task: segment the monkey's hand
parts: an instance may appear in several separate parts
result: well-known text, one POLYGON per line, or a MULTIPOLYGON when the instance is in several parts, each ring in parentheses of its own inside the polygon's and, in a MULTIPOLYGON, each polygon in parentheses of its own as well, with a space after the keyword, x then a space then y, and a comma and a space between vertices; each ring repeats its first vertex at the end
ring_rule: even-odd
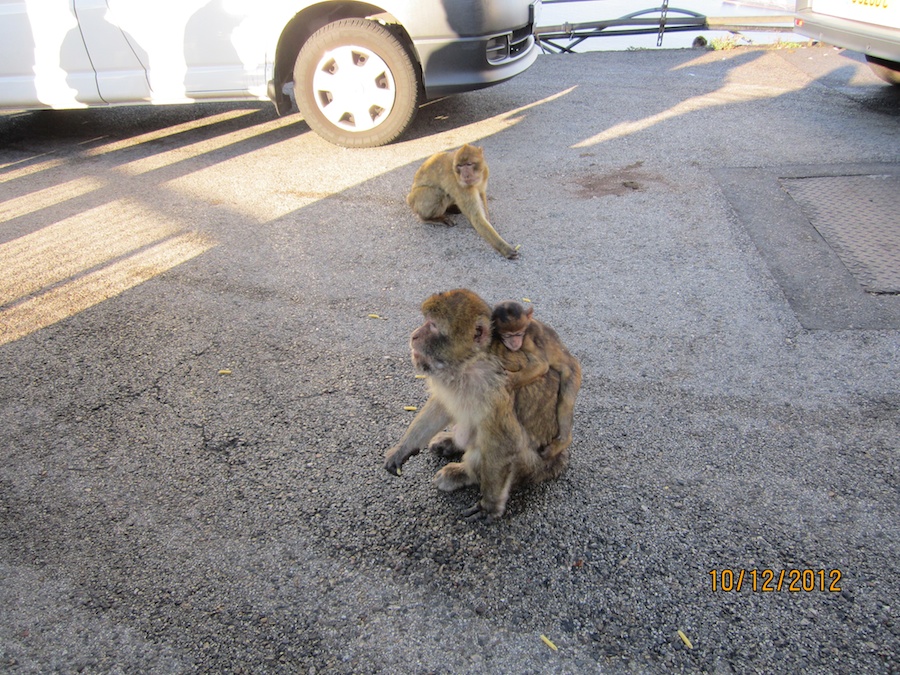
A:
POLYGON ((387 471, 393 475, 397 476, 401 476, 401 469, 403 465, 410 457, 415 455, 420 452, 419 448, 405 448, 401 445, 397 445, 390 449, 386 454, 386 458, 384 466, 387 471))
POLYGON ((399 442, 399 443, 386 452, 385 469, 393 475, 400 475, 400 470, 403 465, 410 457, 419 453, 421 448, 425 447, 431 438, 450 423, 449 415, 441 404, 431 396, 416 416, 399 442))
POLYGON ((462 455, 464 451, 455 444, 452 433, 438 435, 429 446, 429 450, 439 457, 446 459, 459 459, 462 455))
POLYGON ((488 509, 483 505, 481 500, 474 505, 463 512, 463 516, 466 521, 473 522, 483 521, 488 524, 493 522, 501 517, 502 513, 495 513, 488 509))
POLYGON ((507 259, 514 260, 518 259, 519 255, 517 248, 510 247, 506 248, 501 252, 507 259))
POLYGON ((552 440, 550 444, 539 449, 539 453, 542 459, 549 461, 555 458, 559 455, 571 444, 572 437, 570 433, 566 439, 558 436, 552 440))
POLYGON ((426 223, 438 225, 442 225, 450 227, 454 227, 456 223, 447 215, 444 215, 431 218, 424 221, 426 223))
POLYGON ((446 465, 435 474, 432 483, 440 490, 450 492, 474 483, 475 479, 467 472, 465 464, 461 462, 454 462, 446 465))

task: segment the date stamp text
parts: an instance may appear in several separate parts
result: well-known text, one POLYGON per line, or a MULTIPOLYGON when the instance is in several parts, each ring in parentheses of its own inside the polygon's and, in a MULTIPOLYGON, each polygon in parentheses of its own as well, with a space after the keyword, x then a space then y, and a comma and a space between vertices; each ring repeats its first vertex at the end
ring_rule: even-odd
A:
POLYGON ((711 579, 711 588, 713 592, 739 592, 746 590, 753 592, 780 592, 785 591, 794 593, 805 592, 841 592, 840 581, 843 576, 841 570, 807 569, 774 570, 770 569, 729 569, 714 569, 709 572, 711 579))

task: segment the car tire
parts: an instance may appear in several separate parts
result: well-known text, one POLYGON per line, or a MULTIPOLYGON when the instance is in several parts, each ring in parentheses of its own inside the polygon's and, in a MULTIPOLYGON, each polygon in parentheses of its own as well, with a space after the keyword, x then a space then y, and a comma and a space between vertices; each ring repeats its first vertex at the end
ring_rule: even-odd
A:
POLYGON ((900 63, 898 63, 875 57, 866 55, 866 59, 871 69, 876 76, 889 83, 896 86, 900 86, 900 63))
POLYGON ((347 147, 373 147, 388 144, 403 134, 413 121, 419 104, 421 89, 416 65, 406 48, 388 28, 374 21, 363 19, 345 19, 328 24, 313 34, 301 49, 294 66, 294 96, 299 111, 312 129, 331 143, 347 147))

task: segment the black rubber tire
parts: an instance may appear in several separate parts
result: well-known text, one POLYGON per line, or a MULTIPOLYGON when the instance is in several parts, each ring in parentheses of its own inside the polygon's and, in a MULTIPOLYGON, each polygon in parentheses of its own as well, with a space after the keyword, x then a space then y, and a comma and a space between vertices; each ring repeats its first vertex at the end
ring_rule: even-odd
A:
POLYGON ((867 55, 865 55, 870 67, 875 74, 884 81, 896 86, 900 86, 900 63, 889 61, 867 55))
POLYGON ((344 19, 326 25, 313 34, 304 45, 296 60, 294 70, 294 97, 300 113, 314 131, 330 142, 345 147, 373 147, 388 144, 400 137, 412 123, 419 105, 421 88, 417 68, 406 48, 388 28, 371 20, 361 19, 344 19), (314 78, 320 68, 324 75, 323 62, 327 53, 333 50, 357 52, 350 48, 358 48, 361 55, 367 51, 385 64, 388 75, 379 79, 377 88, 386 92, 393 88, 393 102, 390 108, 379 108, 373 104, 371 110, 384 110, 382 120, 379 114, 370 115, 370 119, 362 121, 367 128, 357 129, 352 116, 336 123, 323 112, 331 96, 326 90, 315 91, 314 78))

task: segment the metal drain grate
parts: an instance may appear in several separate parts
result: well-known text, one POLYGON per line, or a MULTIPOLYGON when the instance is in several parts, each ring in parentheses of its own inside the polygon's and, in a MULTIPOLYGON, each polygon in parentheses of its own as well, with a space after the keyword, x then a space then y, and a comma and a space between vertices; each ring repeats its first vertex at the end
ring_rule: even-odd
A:
POLYGON ((871 293, 888 294, 900 293, 900 175, 852 175, 793 178, 780 178, 781 184, 851 274, 865 290, 871 293))

